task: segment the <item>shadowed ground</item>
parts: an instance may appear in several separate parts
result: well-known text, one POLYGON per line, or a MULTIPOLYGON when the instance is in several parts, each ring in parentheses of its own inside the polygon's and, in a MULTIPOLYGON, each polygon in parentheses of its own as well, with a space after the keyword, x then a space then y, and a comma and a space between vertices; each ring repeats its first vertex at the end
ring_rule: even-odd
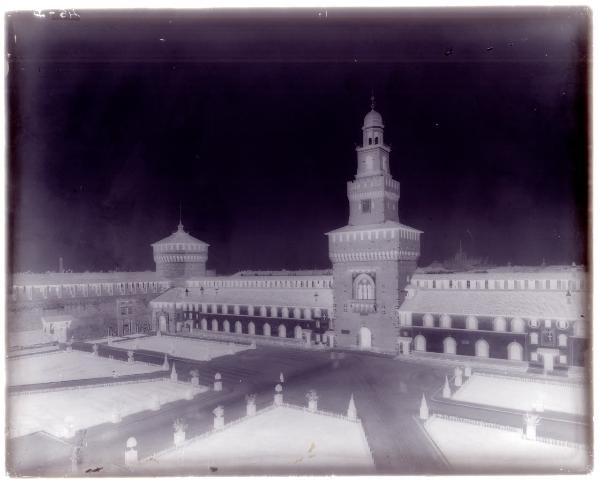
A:
MULTIPOLYGON (((374 457, 377 472, 383 474, 443 473, 449 470, 431 445, 415 419, 422 393, 430 396, 441 384, 448 369, 405 363, 386 357, 362 353, 337 353, 283 349, 272 347, 260 347, 231 356, 226 356, 207 362, 196 362, 174 358, 180 380, 189 380, 189 371, 193 368, 200 370, 200 384, 210 385, 217 370, 223 375, 224 391, 203 394, 190 401, 182 400, 163 406, 159 412, 146 411, 124 418, 121 423, 96 426, 87 431, 87 445, 83 450, 83 462, 79 471, 100 469, 89 473, 100 475, 122 471, 126 439, 131 436, 137 437, 140 459, 173 445, 173 421, 180 416, 188 423, 187 438, 211 430, 213 421, 212 411, 218 404, 225 407, 225 421, 245 416, 245 394, 256 393, 258 409, 271 403, 280 372, 284 373, 284 400, 289 403, 306 406, 305 393, 314 388, 319 396, 319 409, 345 414, 352 392, 374 457)), ((11 473, 23 475, 64 475, 71 471, 70 452, 63 442, 40 433, 8 441, 8 466, 11 473)), ((136 360, 162 364, 162 355, 136 354, 136 360)), ((117 358, 126 357, 125 353, 104 346, 100 352, 105 355, 108 350, 117 358)))

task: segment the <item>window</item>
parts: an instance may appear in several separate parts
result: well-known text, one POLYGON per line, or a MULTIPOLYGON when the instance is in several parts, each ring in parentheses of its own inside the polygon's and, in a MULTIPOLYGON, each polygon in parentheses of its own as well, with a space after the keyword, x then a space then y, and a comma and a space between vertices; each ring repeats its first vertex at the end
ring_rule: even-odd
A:
POLYGON ((558 345, 562 347, 566 347, 567 345, 567 335, 563 333, 560 333, 558 337, 558 345))
POLYGON ((469 279, 468 281, 467 279, 466 284, 467 289, 470 289, 471 287, 471 283, 469 279))
POLYGON ((556 340, 553 332, 552 329, 544 329, 542 332, 542 345, 545 346, 555 346, 556 340))
POLYGON ((364 213, 370 213, 371 211, 372 204, 371 199, 364 199, 366 200, 361 200, 361 212, 364 213))
POLYGON ((375 137, 375 144, 379 144, 378 143, 379 138, 377 137, 375 137))
POLYGON ((375 284, 372 277, 364 273, 356 277, 354 281, 354 299, 361 300, 375 300, 375 284))
POLYGON ((538 337, 538 333, 536 332, 531 332, 530 335, 530 344, 535 345, 537 345, 539 342, 538 337))

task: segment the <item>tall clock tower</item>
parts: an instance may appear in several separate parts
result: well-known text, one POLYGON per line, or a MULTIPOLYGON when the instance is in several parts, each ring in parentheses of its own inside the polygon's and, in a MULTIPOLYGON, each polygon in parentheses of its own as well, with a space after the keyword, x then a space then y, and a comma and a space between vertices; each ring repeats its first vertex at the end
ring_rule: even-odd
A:
POLYGON ((335 311, 334 328, 339 346, 357 346, 363 349, 380 349, 395 352, 399 328, 397 310, 404 298, 404 289, 415 269, 420 252, 420 231, 400 223, 398 215, 398 204, 400 196, 400 183, 392 178, 390 171, 390 147, 384 143, 384 126, 382 117, 375 109, 374 97, 371 97, 371 109, 365 116, 362 129, 363 135, 362 145, 356 148, 357 156, 357 170, 355 179, 346 183, 350 210, 348 225, 327 233, 329 240, 329 255, 333 266, 335 311))

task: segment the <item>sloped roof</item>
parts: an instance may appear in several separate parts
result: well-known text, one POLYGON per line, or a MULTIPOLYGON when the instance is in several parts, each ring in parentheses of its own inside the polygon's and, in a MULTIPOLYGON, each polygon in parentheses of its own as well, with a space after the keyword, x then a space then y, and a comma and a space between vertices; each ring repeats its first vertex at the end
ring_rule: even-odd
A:
POLYGON ((16 273, 12 275, 12 285, 23 286, 74 284, 101 283, 133 282, 150 281, 166 281, 155 272, 148 271, 143 272, 108 272, 60 273, 16 273))
POLYGON ((422 233, 424 232, 415 228, 393 221, 386 221, 383 223, 372 224, 366 225, 348 225, 325 233, 326 235, 345 232, 366 231, 370 230, 385 229, 396 229, 401 228, 410 231, 418 233, 422 233))
POLYGON ((332 308, 333 304, 333 290, 325 288, 310 289, 302 288, 295 289, 291 288, 218 288, 204 288, 203 292, 200 288, 187 288, 188 292, 186 296, 186 288, 178 287, 169 290, 152 300, 152 302, 208 303, 250 305, 257 306, 324 307, 332 308), (319 294, 315 302, 315 293, 319 294))
POLYGON ((483 268, 474 268, 470 270, 458 271, 454 271, 442 269, 437 270, 430 268, 418 268, 411 279, 417 280, 436 279, 539 279, 543 278, 554 279, 559 279, 580 278, 586 276, 586 272, 583 266, 559 265, 553 266, 499 266, 483 268))
POLYGON ((166 237, 156 242, 151 244, 151 246, 161 245, 180 244, 193 244, 205 246, 209 246, 210 245, 192 236, 188 233, 183 230, 183 225, 180 224, 177 231, 166 237))
POLYGON ((412 297, 406 299, 399 310, 415 313, 452 314, 533 318, 564 319, 575 320, 586 318, 587 306, 587 297, 585 292, 572 292, 570 304, 565 291, 517 290, 424 290, 416 289, 412 297))

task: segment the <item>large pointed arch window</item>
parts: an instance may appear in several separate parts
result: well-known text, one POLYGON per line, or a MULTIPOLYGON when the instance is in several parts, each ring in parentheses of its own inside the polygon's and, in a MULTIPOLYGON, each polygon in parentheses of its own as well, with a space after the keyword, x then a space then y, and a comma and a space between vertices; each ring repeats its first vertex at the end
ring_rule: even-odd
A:
POLYGON ((363 273, 356 277, 354 281, 354 299, 359 300, 375 300, 375 283, 372 277, 367 274, 363 273))

